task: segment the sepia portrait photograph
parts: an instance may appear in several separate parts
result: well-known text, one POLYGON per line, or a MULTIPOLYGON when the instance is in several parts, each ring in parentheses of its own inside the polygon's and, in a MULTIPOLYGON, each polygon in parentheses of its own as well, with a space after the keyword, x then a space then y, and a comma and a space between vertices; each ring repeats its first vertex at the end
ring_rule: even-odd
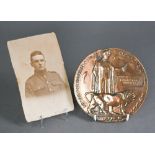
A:
POLYGON ((73 110, 74 108, 73 102, 69 85, 65 69, 63 60, 58 42, 55 33, 48 33, 46 34, 38 35, 10 41, 8 41, 8 46, 9 52, 16 77, 20 93, 21 98, 26 120, 29 122, 38 120, 60 114, 69 112, 73 110))

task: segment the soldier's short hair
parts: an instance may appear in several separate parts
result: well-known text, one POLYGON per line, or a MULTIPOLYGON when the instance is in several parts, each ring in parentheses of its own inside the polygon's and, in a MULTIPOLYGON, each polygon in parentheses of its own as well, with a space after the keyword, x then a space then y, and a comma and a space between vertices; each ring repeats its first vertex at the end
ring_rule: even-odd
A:
POLYGON ((32 61, 32 57, 36 55, 43 55, 44 57, 44 54, 40 51, 33 51, 30 56, 30 60, 32 61))

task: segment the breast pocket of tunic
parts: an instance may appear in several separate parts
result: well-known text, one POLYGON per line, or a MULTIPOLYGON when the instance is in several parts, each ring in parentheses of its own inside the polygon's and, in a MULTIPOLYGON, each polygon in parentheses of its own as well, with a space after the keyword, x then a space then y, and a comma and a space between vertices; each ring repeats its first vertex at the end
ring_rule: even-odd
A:
POLYGON ((65 88, 63 87, 63 83, 60 82, 55 80, 56 81, 53 80, 48 82, 50 82, 50 89, 54 92, 58 92, 63 90, 61 89, 65 88))
POLYGON ((34 94, 37 96, 41 96, 49 94, 49 90, 47 86, 48 85, 39 84, 41 85, 35 86, 34 90, 34 94))

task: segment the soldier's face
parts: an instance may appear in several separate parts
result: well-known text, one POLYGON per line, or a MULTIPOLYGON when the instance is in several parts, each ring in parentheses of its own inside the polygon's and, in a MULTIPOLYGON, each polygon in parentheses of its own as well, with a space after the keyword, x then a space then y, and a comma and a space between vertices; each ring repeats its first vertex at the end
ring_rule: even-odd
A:
POLYGON ((35 70, 40 71, 44 70, 45 69, 45 65, 46 63, 45 59, 43 55, 36 55, 32 57, 31 62, 32 68, 33 66, 35 70))

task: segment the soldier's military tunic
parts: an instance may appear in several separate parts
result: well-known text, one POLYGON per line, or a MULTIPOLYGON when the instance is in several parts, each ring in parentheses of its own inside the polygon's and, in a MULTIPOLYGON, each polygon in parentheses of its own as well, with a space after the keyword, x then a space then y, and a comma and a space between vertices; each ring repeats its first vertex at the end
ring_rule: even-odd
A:
POLYGON ((25 88, 25 93, 26 97, 34 97, 47 95, 52 94, 61 90, 65 88, 65 85, 63 81, 59 75, 59 74, 53 71, 48 71, 44 70, 46 71, 35 71, 34 75, 33 75, 26 81, 25 88))

